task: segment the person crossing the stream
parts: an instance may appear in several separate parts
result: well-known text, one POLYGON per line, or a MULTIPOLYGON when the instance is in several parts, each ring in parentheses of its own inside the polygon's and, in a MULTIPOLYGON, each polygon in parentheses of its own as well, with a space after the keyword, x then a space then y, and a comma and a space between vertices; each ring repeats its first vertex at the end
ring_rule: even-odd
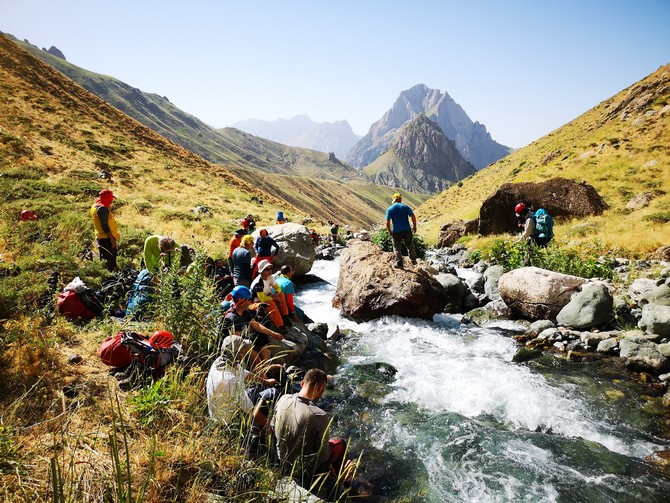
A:
POLYGON ((417 255, 413 240, 413 236, 417 231, 417 225, 416 218, 410 207, 402 202, 402 195, 399 193, 394 193, 392 200, 393 204, 386 210, 386 227, 389 234, 392 238, 393 247, 395 254, 397 268, 403 268, 402 244, 404 243, 408 250, 410 259, 412 264, 416 264, 417 255), (410 219, 411 217, 412 226, 410 227, 410 219))

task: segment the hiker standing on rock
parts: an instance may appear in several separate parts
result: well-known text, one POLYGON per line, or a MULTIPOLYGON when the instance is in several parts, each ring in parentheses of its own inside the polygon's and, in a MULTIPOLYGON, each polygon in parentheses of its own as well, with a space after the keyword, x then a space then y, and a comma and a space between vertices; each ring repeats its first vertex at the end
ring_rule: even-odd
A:
POLYGON ((117 256, 117 242, 120 237, 115 219, 110 209, 110 207, 115 197, 111 190, 104 189, 99 192, 99 196, 91 208, 90 212, 95 230, 98 247, 99 249, 100 259, 106 261, 106 266, 109 271, 116 271, 118 268, 116 260, 117 256))
POLYGON ((392 198, 393 204, 386 210, 386 227, 388 232, 391 236, 396 259, 396 266, 401 269, 403 266, 402 243, 404 242, 409 252, 409 256, 412 264, 416 264, 417 256, 413 240, 413 236, 417 231, 416 217, 410 207, 402 202, 402 195, 399 193, 395 193, 392 198), (412 224, 410 229, 409 218, 411 218, 412 224))

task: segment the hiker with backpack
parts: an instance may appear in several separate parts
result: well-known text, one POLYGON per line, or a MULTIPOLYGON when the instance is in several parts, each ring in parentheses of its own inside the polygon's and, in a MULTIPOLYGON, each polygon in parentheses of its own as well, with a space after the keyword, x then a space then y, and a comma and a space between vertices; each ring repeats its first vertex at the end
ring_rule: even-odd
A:
POLYGON ((100 259, 106 262, 106 266, 109 271, 114 271, 118 270, 117 261, 117 242, 120 238, 116 222, 114 216, 111 211, 110 207, 115 197, 111 190, 104 189, 99 192, 99 196, 91 208, 90 213, 94 226, 99 252, 100 259))
POLYGON ((531 241, 539 246, 546 247, 547 243, 553 238, 553 227, 554 223, 552 218, 545 210, 541 208, 534 212, 522 202, 515 205, 515 213, 522 223, 518 224, 523 226, 523 231, 518 241, 531 241))

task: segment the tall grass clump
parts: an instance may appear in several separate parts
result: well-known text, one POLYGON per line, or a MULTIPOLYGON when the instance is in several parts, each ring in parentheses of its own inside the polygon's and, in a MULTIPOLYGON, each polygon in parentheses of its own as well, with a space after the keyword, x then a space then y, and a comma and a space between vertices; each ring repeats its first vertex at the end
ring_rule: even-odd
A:
POLYGON ((194 262, 186 269, 174 265, 170 270, 164 273, 159 273, 159 284, 155 295, 156 301, 155 312, 157 320, 162 323, 164 328, 172 332, 178 340, 182 341, 190 355, 198 356, 201 361, 213 359, 220 346, 220 337, 216 329, 218 316, 216 315, 219 302, 216 297, 213 281, 206 275, 204 254, 198 253, 194 262))
MULTIPOLYGON (((386 252, 393 252, 393 247, 392 238, 389 234, 386 228, 382 228, 375 232, 370 240, 386 252)), ((419 258, 424 259, 426 255, 426 245, 421 237, 414 233, 413 240, 418 259, 419 258)), ((408 255, 408 251, 402 242, 402 253, 406 256, 408 255)))
POLYGON ((488 258, 491 262, 503 266, 507 271, 526 266, 532 266, 557 272, 587 278, 594 278, 613 279, 613 270, 611 260, 591 257, 582 258, 576 251, 562 248, 553 242, 545 247, 539 247, 532 243, 525 243, 517 241, 501 240, 496 240, 488 252, 488 258))

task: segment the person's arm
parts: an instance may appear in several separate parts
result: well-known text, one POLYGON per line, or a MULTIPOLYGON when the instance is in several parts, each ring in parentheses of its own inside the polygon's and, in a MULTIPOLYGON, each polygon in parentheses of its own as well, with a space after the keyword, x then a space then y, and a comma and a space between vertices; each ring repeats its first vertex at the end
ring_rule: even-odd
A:
POLYGON ((389 236, 392 233, 391 228, 391 223, 390 219, 387 219, 386 222, 386 228, 388 232, 389 236))
POLYGON ((263 335, 266 335, 280 341, 283 340, 283 336, 279 333, 271 330, 267 328, 260 323, 253 319, 250 323, 250 327, 255 331, 263 335))
POLYGON ((527 218, 523 233, 519 239, 521 241, 525 240, 531 237, 533 233, 535 230, 535 223, 534 219, 530 218, 527 218))
POLYGON ((284 295, 286 300, 287 307, 288 307, 289 314, 295 317, 296 316, 295 311, 295 307, 292 293, 290 293, 284 295))
POLYGON ((416 234, 417 230, 417 223, 416 218, 414 214, 412 214, 411 217, 413 225, 413 233, 416 234))
POLYGON ((275 240, 271 238, 269 238, 270 240, 270 251, 272 256, 272 248, 273 246, 276 250, 274 254, 275 255, 279 254, 280 248, 275 240))

